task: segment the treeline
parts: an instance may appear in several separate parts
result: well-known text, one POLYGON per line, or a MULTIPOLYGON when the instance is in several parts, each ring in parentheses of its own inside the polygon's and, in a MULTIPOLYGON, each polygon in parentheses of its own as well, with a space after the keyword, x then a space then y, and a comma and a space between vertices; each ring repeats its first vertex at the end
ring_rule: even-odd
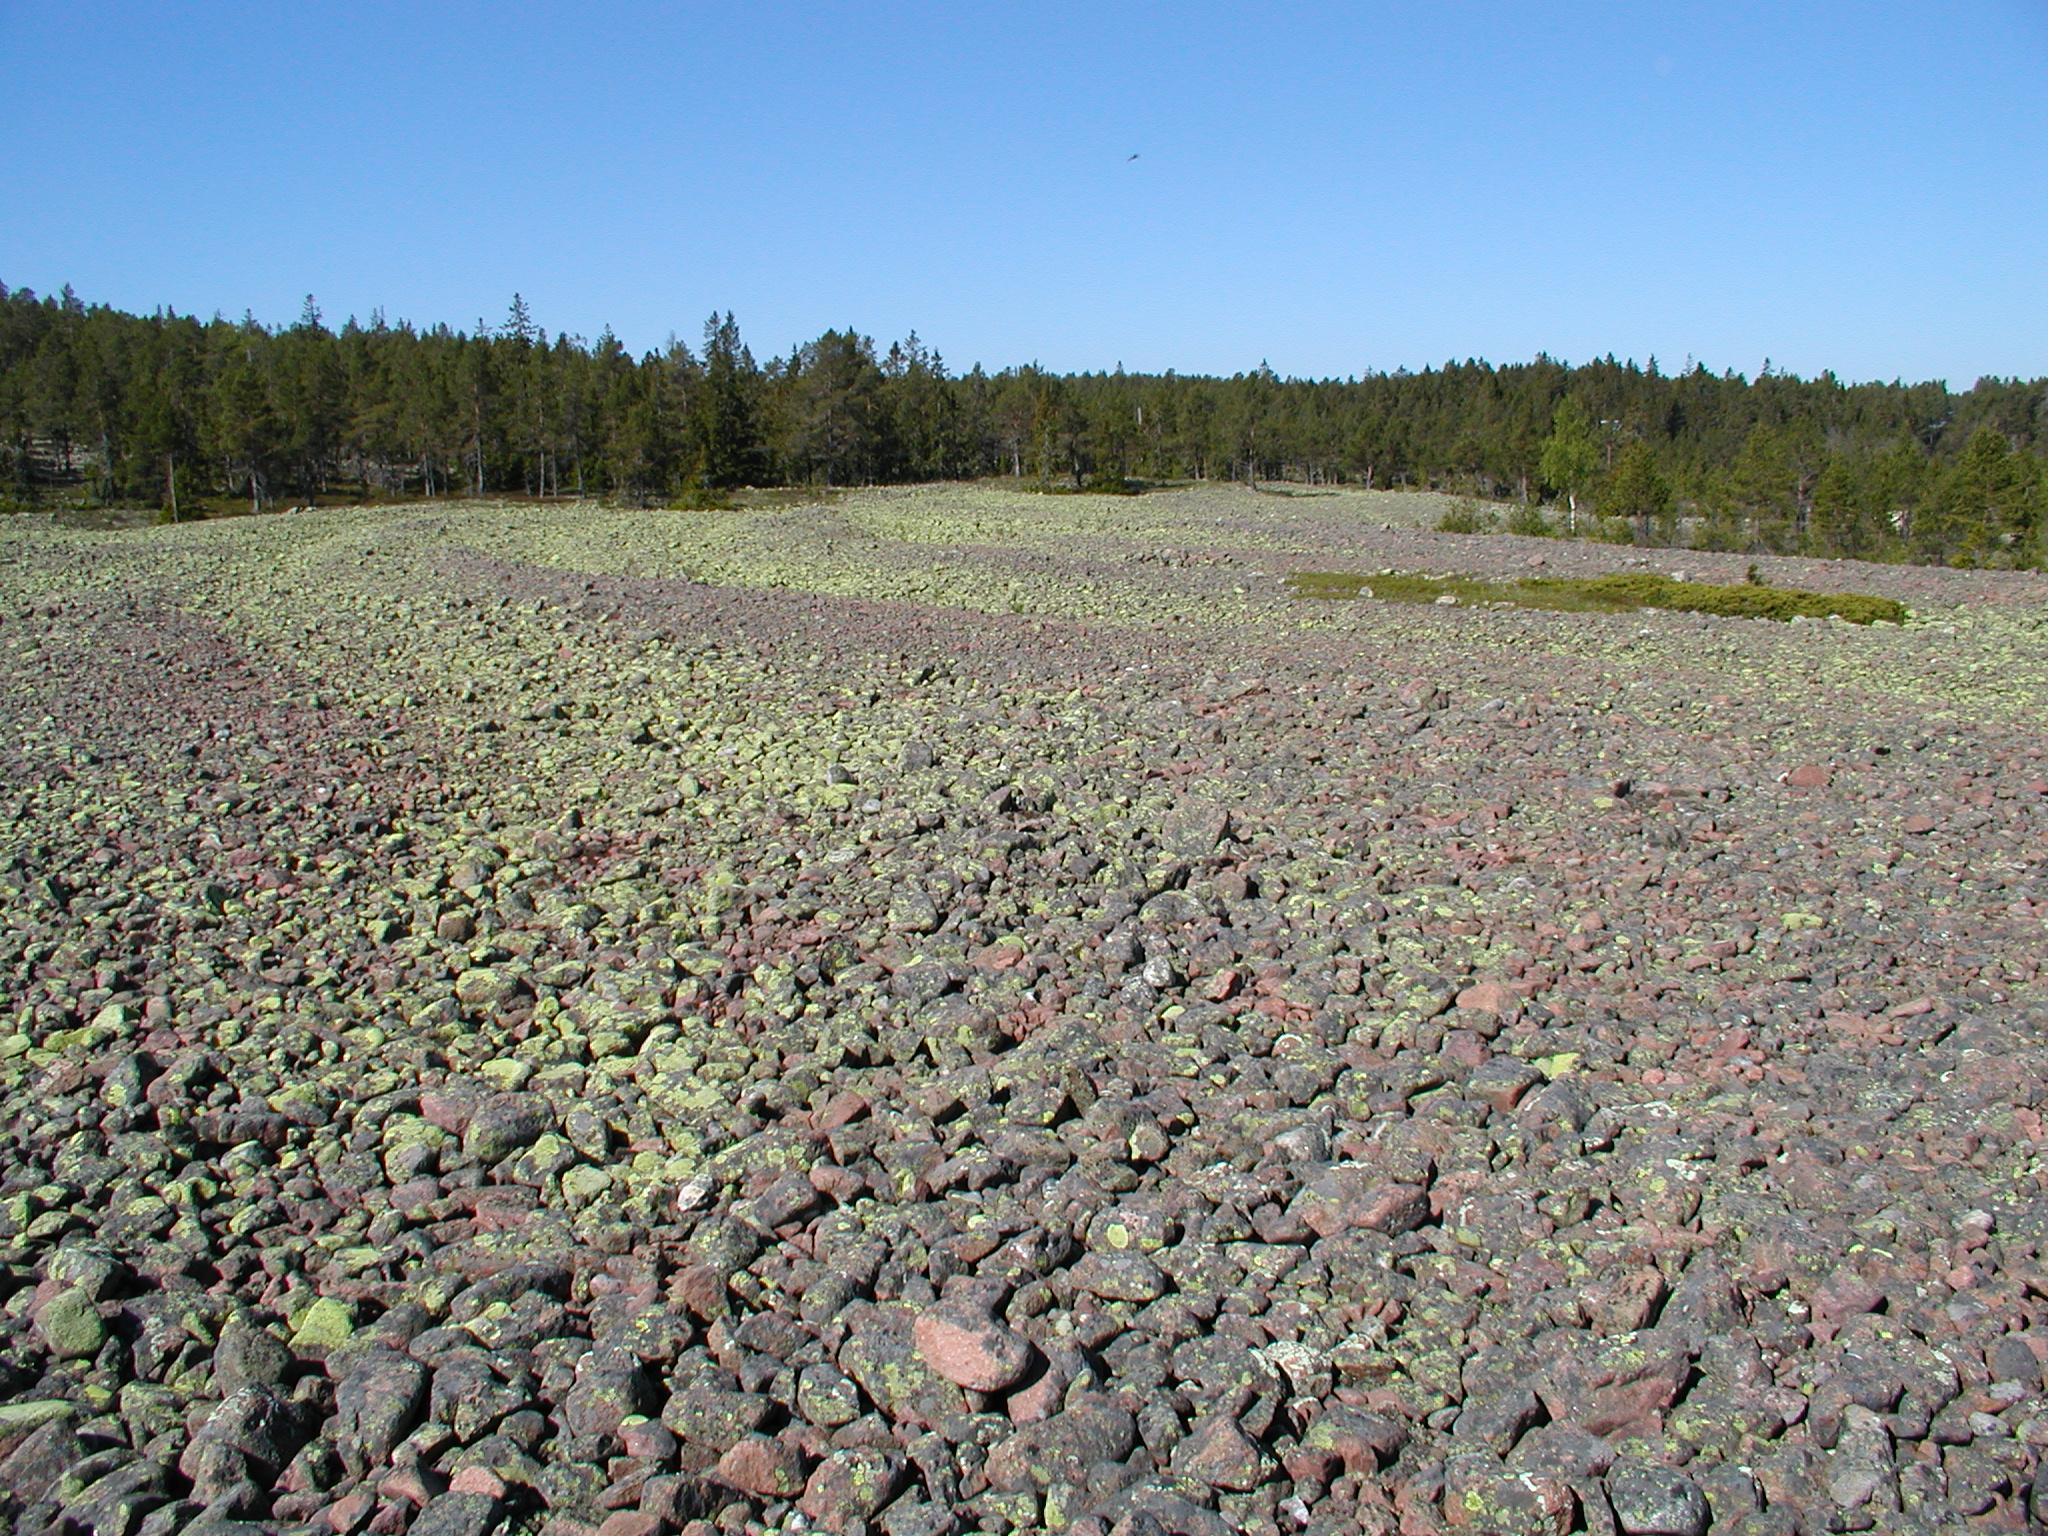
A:
POLYGON ((328 326, 311 297, 291 327, 160 313, 144 316, 0 285, 0 474, 18 499, 61 493, 191 515, 210 500, 238 496, 254 507, 320 495, 598 494, 652 503, 744 485, 838 485, 1010 475, 1050 487, 1121 489, 1133 482, 1224 478, 1447 489, 1531 509, 1551 501, 1550 526, 1717 547, 2007 565, 2040 563, 2048 382, 1986 379, 1962 393, 1938 383, 1851 384, 1766 370, 1756 378, 1603 359, 1572 368, 1547 357, 1502 367, 1476 361, 1341 380, 1285 380, 1266 368, 1228 378, 1117 373, 1056 374, 1034 366, 955 373, 915 335, 882 350, 855 330, 832 331, 763 364, 747 348, 730 313, 710 318, 695 349, 680 341, 635 358, 613 337, 548 336, 516 294, 503 322, 466 331, 384 321, 328 326))

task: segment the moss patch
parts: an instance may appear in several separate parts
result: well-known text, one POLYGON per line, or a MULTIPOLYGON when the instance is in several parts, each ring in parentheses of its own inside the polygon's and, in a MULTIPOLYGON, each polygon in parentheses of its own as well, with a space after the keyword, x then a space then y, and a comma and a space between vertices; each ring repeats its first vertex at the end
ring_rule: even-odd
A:
POLYGON ((1756 584, 1719 585, 1673 579, 1645 572, 1619 573, 1589 578, 1548 577, 1495 581, 1474 577, 1437 577, 1406 573, 1371 575, 1343 572, 1303 572, 1289 578, 1288 586, 1297 598, 1342 599, 1369 597, 1391 602, 1427 604, 1449 597, 1461 604, 1496 604, 1570 612, 1622 612, 1657 609, 1775 620, 1835 617, 1857 624, 1904 622, 1909 611, 1896 600, 1865 594, 1815 592, 1756 584))

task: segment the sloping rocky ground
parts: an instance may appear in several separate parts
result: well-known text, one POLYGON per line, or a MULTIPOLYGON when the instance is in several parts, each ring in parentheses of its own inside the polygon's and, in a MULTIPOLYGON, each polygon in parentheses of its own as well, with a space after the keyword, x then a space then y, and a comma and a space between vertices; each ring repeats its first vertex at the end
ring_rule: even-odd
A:
MULTIPOLYGON (((1289 602, 1295 569, 1589 572, 1626 566, 1632 551, 1421 532, 1398 499, 1186 491, 1115 502, 946 488, 731 515, 476 507, 340 512, 108 535, 17 520, 0 529, 0 1308, 0 1525, 95 1533, 861 1531, 1750 1533, 2020 1530, 2047 1511, 2048 1200, 2045 1196, 2048 584, 2040 578, 1764 561, 1773 582, 1887 592, 1916 609, 1905 628, 1289 602)), ((1747 560, 1673 554, 1657 567, 1738 580, 1747 560)))

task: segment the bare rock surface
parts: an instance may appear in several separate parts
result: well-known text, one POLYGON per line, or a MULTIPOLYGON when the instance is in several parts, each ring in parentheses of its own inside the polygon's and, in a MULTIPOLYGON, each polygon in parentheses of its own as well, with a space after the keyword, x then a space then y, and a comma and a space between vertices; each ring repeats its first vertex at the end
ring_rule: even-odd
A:
MULTIPOLYGON (((0 1309, 0 1527, 23 1531, 659 1536, 659 1532, 1761 1532, 2026 1531, 2048 1517, 2048 1168, 2048 581, 2034 577, 1762 560, 1772 582, 1895 595, 1915 611, 1900 628, 1291 602, 1282 581, 1298 569, 1591 573, 1640 561, 1630 550, 1424 533, 1367 498, 1195 488, 1114 501, 951 486, 728 514, 463 505, 345 510, 115 534, 0 523, 0 1309)), ((1741 579, 1743 558, 1663 554, 1699 579, 1741 579)))

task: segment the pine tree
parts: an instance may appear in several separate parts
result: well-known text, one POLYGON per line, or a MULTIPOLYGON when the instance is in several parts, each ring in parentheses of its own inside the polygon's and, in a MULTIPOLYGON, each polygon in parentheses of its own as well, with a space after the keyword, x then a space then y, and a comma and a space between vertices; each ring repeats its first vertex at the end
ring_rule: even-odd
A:
POLYGON ((1799 477, 1785 433, 1773 424, 1761 423, 1751 430, 1728 472, 1727 488, 1736 506, 1746 514, 1748 522, 1747 547, 1753 551, 1788 553, 1797 549, 1799 509, 1798 492, 1799 477))
POLYGON ((159 503, 175 522, 196 512, 192 490, 201 473, 199 427, 202 381, 196 325, 174 322, 160 332, 149 367, 149 387, 141 393, 134 431, 134 445, 142 479, 159 497, 159 503))
POLYGON ((342 441, 346 385, 333 335, 326 327, 314 296, 307 294, 298 323, 290 330, 270 340, 268 349, 275 360, 276 398, 280 429, 279 453, 296 484, 308 488, 324 486, 342 441))
POLYGON ((1866 558, 1878 543, 1870 505, 1868 478, 1862 467, 1837 453, 1828 457, 1814 488, 1809 538, 1814 554, 1836 558, 1866 558))
POLYGON ((617 419, 609 448, 613 488, 643 504, 666 497, 676 486, 682 444, 673 373, 663 360, 649 353, 628 385, 627 404, 617 419))
POLYGON ((281 430, 265 383, 247 349, 238 348, 218 379, 213 395, 212 446, 231 483, 245 487, 254 513, 262 511, 270 500, 272 479, 280 447, 281 430))
POLYGON ((2029 461, 2014 453, 2004 434, 1988 424, 1976 429, 1960 456, 1942 475, 1915 525, 1914 546, 1921 558, 1953 564, 2015 563, 2029 558, 2038 514, 2039 477, 2029 461))
POLYGON ((1899 435, 1888 448, 1876 455, 1871 464, 1869 480, 1877 538, 1877 552, 1887 558, 1903 558, 1920 508, 1924 501, 1929 474, 1929 462, 1925 450, 1911 433, 1899 435))
POLYGON ((891 439, 899 457, 891 472, 909 479, 931 480, 951 477, 959 472, 958 413, 955 392, 949 388, 944 363, 913 331, 906 339, 892 345, 882 365, 891 439))
POLYGON ((859 483, 872 479, 883 448, 884 420, 880 398, 881 379, 870 340, 851 330, 826 332, 801 351, 794 379, 793 451, 807 476, 821 478, 826 485, 859 483))
POLYGON ((1658 469, 1654 453, 1648 444, 1638 439, 1623 446, 1604 489, 1601 506, 1602 515, 1629 518, 1633 521, 1636 543, 1645 544, 1650 541, 1653 522, 1664 518, 1671 505, 1671 487, 1658 469))

